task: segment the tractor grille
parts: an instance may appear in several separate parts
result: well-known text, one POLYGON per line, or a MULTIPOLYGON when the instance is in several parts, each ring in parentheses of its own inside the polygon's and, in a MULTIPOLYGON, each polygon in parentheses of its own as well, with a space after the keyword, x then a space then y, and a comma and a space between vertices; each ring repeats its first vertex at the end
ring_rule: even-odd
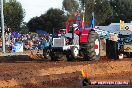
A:
POLYGON ((53 41, 53 47, 61 47, 65 46, 65 39, 63 38, 54 38, 53 41))

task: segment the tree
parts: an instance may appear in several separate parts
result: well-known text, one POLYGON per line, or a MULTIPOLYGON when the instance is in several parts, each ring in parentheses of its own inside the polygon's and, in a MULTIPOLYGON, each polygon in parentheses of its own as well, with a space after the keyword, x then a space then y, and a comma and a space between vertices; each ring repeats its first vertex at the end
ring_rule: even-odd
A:
POLYGON ((27 23, 27 27, 28 27, 30 32, 34 32, 38 29, 44 29, 44 23, 43 23, 41 19, 40 21, 40 17, 35 17, 31 18, 31 20, 27 23))
POLYGON ((110 5, 110 2, 107 0, 96 0, 95 5, 95 19, 97 19, 96 24, 99 25, 105 25, 109 24, 105 22, 110 19, 111 19, 112 15, 113 14, 112 9, 110 5))
POLYGON ((30 31, 34 31, 35 33, 36 29, 42 29, 50 33, 52 33, 54 28, 56 33, 59 29, 61 29, 65 28, 65 23, 67 20, 67 16, 63 13, 65 12, 59 9, 54 9, 52 8, 50 9, 44 14, 43 14, 39 17, 32 18, 27 24, 27 28, 28 27, 30 31))
POLYGON ((69 14, 71 14, 76 11, 79 10, 79 3, 75 0, 63 0, 63 5, 64 11, 65 9, 68 13, 69 11, 69 14))
MULTIPOLYGON (((87 22, 86 23, 90 24, 90 21, 92 12, 94 12, 95 13, 96 25, 100 25, 105 24, 106 21, 109 20, 109 19, 112 15, 112 9, 110 5, 109 0, 75 0, 75 2, 71 1, 73 2, 69 2, 69 3, 74 3, 72 5, 74 6, 79 5, 78 10, 80 10, 81 13, 83 9, 84 11, 84 5, 85 7, 85 18, 88 20, 84 20, 87 22)), ((72 11, 73 8, 71 8, 72 6, 70 8, 70 5, 66 4, 67 6, 66 8, 65 4, 63 4, 63 7, 68 11, 72 11), (67 8, 70 9, 72 10, 67 10, 67 8)), ((64 2, 68 1, 67 2, 69 1, 66 0, 62 1, 64 2)))
POLYGON ((63 13, 65 12, 59 9, 54 9, 52 8, 48 10, 46 14, 41 16, 42 20, 43 18, 45 22, 45 28, 46 28, 48 32, 52 32, 52 31, 54 27, 55 31, 59 31, 57 30, 65 28, 65 24, 67 20, 67 16, 63 13))
POLYGON ((123 21, 128 22, 132 20, 132 0, 110 0, 111 6, 113 9, 112 23, 113 22, 119 22, 121 20, 125 20, 123 21))
MULTIPOLYGON (((106 21, 109 20, 112 15, 112 9, 110 5, 109 0, 80 0, 82 6, 86 5, 85 6, 85 9, 86 7, 85 12, 86 17, 89 21, 91 19, 91 13, 94 12, 95 14, 95 19, 96 25, 102 25, 106 24, 106 21)), ((87 22, 89 23, 91 22, 87 22)))
POLYGON ((9 0, 8 2, 4 2, 4 11, 5 25, 10 28, 11 28, 12 31, 20 31, 20 26, 23 20, 24 16, 25 16, 24 11, 21 4, 15 0, 9 0))
POLYGON ((25 22, 23 22, 20 27, 21 29, 20 33, 22 34, 26 34, 29 33, 29 28, 28 30, 27 23, 25 22))

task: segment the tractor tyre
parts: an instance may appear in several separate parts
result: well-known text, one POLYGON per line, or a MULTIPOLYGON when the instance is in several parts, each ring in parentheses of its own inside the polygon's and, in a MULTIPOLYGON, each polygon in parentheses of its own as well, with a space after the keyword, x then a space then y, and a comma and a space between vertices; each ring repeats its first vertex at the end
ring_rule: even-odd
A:
POLYGON ((61 52, 62 53, 58 52, 52 51, 50 55, 51 59, 51 61, 65 61, 66 59, 66 55, 61 52))
POLYGON ((66 61, 67 57, 66 59, 66 55, 63 54, 53 53, 51 55, 51 61, 66 61))
POLYGON ((117 41, 110 41, 112 42, 111 45, 110 49, 111 47, 110 51, 111 55, 111 59, 112 59, 116 60, 120 58, 119 57, 118 45, 117 41))
POLYGON ((79 54, 79 50, 78 47, 74 46, 71 48, 71 53, 73 57, 73 59, 76 59, 77 58, 79 54))
POLYGON ((57 53, 52 50, 53 49, 46 48, 44 49, 43 50, 43 56, 48 60, 54 61, 58 61, 59 56, 60 55, 56 54, 57 53))
POLYGON ((126 54, 127 58, 132 58, 132 52, 127 52, 126 54))
POLYGON ((51 61, 58 61, 58 57, 56 56, 55 52, 51 51, 50 53, 51 61))
MULTIPOLYGON (((96 34, 98 33, 94 31, 90 31, 88 37, 88 39, 86 51, 88 55, 89 60, 99 60, 100 56, 100 38, 98 34, 96 34)), ((86 59, 87 61, 87 58, 86 59)))
POLYGON ((111 49, 110 48, 111 44, 110 46, 110 40, 108 39, 106 39, 106 56, 107 58, 111 58, 110 55, 111 54, 110 51, 111 49))
POLYGON ((51 60, 51 55, 50 57, 51 51, 49 48, 44 48, 43 51, 43 55, 47 60, 51 60))
POLYGON ((68 61, 72 61, 74 57, 72 55, 71 50, 68 50, 66 53, 67 62, 68 61))
POLYGON ((66 61, 67 59, 65 54, 57 54, 58 59, 56 60, 61 61, 66 61))
POLYGON ((73 46, 70 51, 69 49, 66 53, 66 55, 67 61, 71 61, 75 60, 78 56, 79 55, 79 51, 78 47, 74 46, 73 46))
POLYGON ((117 59, 119 59, 119 56, 118 45, 116 41, 108 40, 107 38, 106 43, 106 48, 107 46, 106 50, 106 54, 108 58, 116 60, 117 59))

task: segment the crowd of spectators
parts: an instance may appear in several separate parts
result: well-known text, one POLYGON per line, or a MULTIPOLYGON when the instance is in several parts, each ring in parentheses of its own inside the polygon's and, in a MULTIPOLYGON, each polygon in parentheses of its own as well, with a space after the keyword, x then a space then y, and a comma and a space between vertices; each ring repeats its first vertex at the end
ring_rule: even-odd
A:
MULTIPOLYGON (((7 49, 10 53, 12 49, 12 45, 13 47, 14 43, 19 42, 19 43, 23 43, 23 49, 26 51, 27 50, 42 49, 44 48, 44 44, 45 42, 49 42, 49 35, 42 34, 32 33, 27 34, 23 34, 15 33, 17 34, 10 33, 6 33, 5 36, 5 41, 6 51, 7 49)), ((0 46, 2 49, 2 36, 0 36, 0 46)))

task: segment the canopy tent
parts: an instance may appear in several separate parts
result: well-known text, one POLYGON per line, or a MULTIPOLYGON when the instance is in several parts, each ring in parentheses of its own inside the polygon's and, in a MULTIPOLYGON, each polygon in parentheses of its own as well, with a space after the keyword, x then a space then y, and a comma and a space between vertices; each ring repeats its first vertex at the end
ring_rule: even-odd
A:
POLYGON ((41 30, 43 29, 39 29, 35 31, 37 32, 35 33, 39 34, 43 34, 48 35, 50 33, 46 33, 48 32, 41 30))
POLYGON ((17 38, 21 36, 22 35, 18 33, 20 32, 12 32, 11 36, 12 34, 12 37, 17 38))

